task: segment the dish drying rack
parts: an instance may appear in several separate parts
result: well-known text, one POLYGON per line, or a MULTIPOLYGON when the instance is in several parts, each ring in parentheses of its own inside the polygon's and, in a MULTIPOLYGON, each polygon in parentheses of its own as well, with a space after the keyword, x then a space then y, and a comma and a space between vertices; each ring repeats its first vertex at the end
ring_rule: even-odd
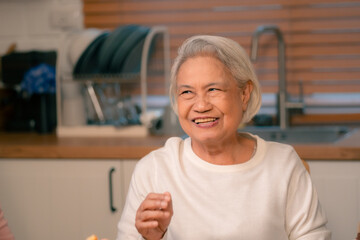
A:
MULTIPOLYGON (((148 135, 149 122, 144 122, 140 125, 131 125, 118 127, 113 125, 93 125, 67 126, 63 124, 62 117, 63 111, 62 107, 61 86, 62 82, 70 82, 76 79, 76 81, 84 85, 100 123, 105 122, 104 114, 94 88, 94 83, 121 83, 119 84, 140 82, 141 104, 141 115, 149 113, 147 107, 148 85, 147 87, 148 76, 149 56, 151 45, 154 39, 158 34, 162 34, 164 56, 163 57, 163 70, 165 82, 165 89, 168 89, 169 85, 170 71, 170 54, 169 35, 166 27, 162 26, 152 26, 145 39, 142 51, 140 69, 139 73, 102 74, 90 74, 75 76, 72 74, 67 74, 57 71, 57 127, 56 132, 58 137, 144 137, 148 135)), ((62 61, 58 61, 58 69, 61 69, 62 61)), ((147 119, 146 115, 143 119, 147 119)))

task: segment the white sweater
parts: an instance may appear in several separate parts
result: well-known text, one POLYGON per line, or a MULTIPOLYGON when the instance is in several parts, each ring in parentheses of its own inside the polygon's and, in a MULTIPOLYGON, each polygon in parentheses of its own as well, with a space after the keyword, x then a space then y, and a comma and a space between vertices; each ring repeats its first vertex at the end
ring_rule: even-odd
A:
POLYGON ((257 149, 255 155, 248 161, 242 164, 230 165, 217 165, 211 164, 199 158, 193 151, 191 147, 191 139, 169 138, 164 147, 152 152, 139 161, 134 171, 122 216, 118 226, 118 233, 117 240, 134 239, 142 239, 135 227, 135 214, 140 204, 150 192, 162 193, 166 191, 170 192, 172 196, 174 214, 164 239, 191 240, 232 239, 261 240, 305 239, 317 240, 330 239, 330 233, 325 226, 327 221, 319 203, 317 194, 311 181, 310 177, 292 146, 273 142, 268 142, 254 135, 257 141, 257 149))

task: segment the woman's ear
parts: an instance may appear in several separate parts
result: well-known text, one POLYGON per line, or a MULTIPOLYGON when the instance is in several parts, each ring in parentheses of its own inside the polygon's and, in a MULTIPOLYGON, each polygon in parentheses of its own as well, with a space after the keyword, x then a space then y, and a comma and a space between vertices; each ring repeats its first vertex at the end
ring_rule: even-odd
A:
POLYGON ((242 95, 241 94, 242 100, 242 108, 244 112, 246 111, 251 94, 253 89, 253 84, 251 80, 247 81, 244 87, 243 87, 241 91, 242 95))

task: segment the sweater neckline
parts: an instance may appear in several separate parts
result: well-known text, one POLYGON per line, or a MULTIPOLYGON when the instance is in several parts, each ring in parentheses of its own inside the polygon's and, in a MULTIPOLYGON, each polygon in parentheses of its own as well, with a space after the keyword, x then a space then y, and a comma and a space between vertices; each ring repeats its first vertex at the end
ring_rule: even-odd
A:
POLYGON ((210 163, 202 159, 196 155, 192 148, 191 143, 191 138, 189 137, 184 140, 184 153, 191 162, 199 167, 209 171, 222 172, 231 172, 242 171, 247 170, 256 166, 262 161, 265 150, 266 145, 264 140, 255 135, 248 133, 240 133, 249 136, 247 137, 253 138, 256 142, 254 152, 251 158, 247 161, 243 163, 234 164, 230 165, 221 165, 210 163))

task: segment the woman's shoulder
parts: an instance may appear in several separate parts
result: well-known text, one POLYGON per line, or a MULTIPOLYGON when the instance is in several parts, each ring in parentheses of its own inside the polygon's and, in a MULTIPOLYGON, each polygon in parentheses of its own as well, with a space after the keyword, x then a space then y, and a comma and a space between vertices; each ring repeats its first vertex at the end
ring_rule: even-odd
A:
POLYGON ((259 149, 268 153, 282 153, 286 154, 293 153, 295 152, 294 147, 289 144, 271 141, 265 140, 260 137, 256 135, 251 135, 256 139, 259 149))
POLYGON ((159 190, 160 183, 159 179, 163 179, 165 175, 177 170, 177 163, 179 149, 183 140, 181 138, 171 137, 165 142, 164 146, 149 153, 138 161, 133 172, 132 177, 132 184, 143 191, 149 192, 153 191, 157 192, 161 190, 159 190))
POLYGON ((170 137, 170 138, 166 140, 164 146, 149 153, 141 159, 140 160, 137 165, 144 165, 144 167, 146 167, 150 165, 152 166, 165 163, 165 164, 169 164, 171 160, 172 161, 178 158, 181 149, 185 140, 179 137, 170 137))
POLYGON ((267 163, 272 163, 276 162, 276 164, 281 164, 281 163, 288 166, 291 165, 295 164, 295 166, 300 158, 293 147, 293 146, 289 145, 289 144, 270 141, 265 140, 257 136, 253 136, 256 138, 257 142, 257 151, 258 156, 265 160, 266 160, 267 163))
POLYGON ((173 155, 178 155, 181 148, 185 140, 179 137, 169 137, 171 138, 167 139, 163 147, 160 148, 149 153, 149 155, 158 156, 166 155, 166 156, 170 154, 170 155, 175 156, 173 155))

